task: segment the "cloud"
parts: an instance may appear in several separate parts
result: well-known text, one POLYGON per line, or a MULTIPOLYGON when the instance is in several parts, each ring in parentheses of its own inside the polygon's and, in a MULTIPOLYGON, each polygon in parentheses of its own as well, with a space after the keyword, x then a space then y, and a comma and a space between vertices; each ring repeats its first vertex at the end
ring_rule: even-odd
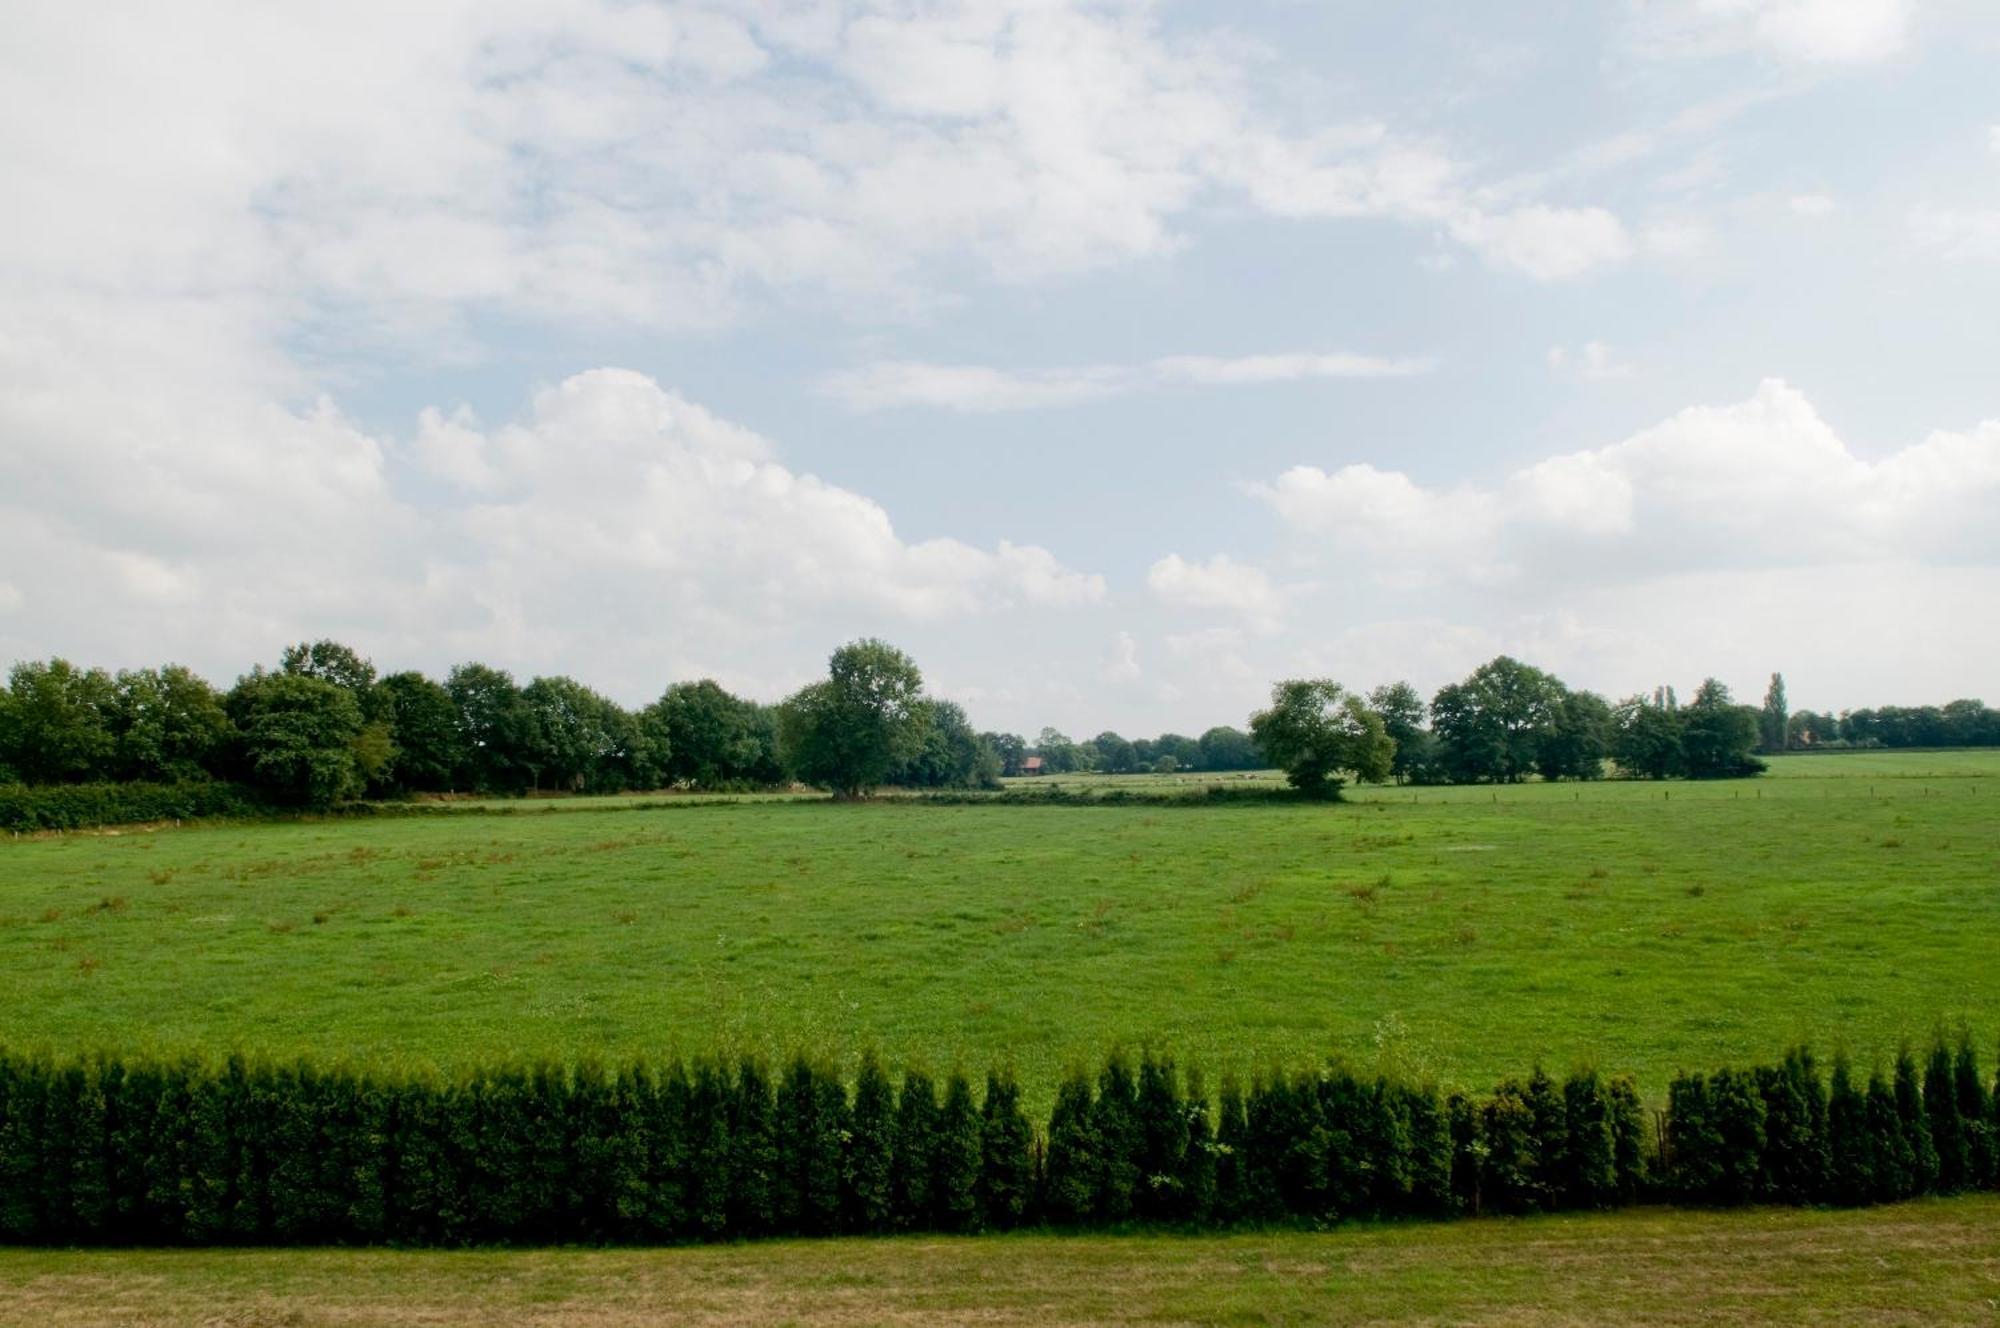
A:
POLYGON ((1875 462, 1854 455, 1795 388, 1769 379, 1745 402, 1723 407, 1694 407, 1611 446, 1546 458, 1487 487, 1429 488, 1401 473, 1354 464, 1332 473, 1298 466, 1256 491, 1299 538, 1393 583, 1482 587, 1514 585, 1540 594, 1565 585, 1637 582, 1665 575, 1911 561, 1989 565, 2000 558, 2000 533, 1984 515, 2000 498, 2000 420, 1963 433, 1940 432, 1875 462))
POLYGON ((828 375, 819 382, 820 391, 858 412, 916 406, 944 408, 965 412, 994 412, 1052 407, 1179 386, 1224 386, 1322 379, 1401 378, 1428 373, 1435 361, 1418 358, 1395 359, 1338 352, 1293 352, 1236 357, 1186 356, 1165 357, 1138 366, 1098 365, 1052 370, 1009 371, 989 367, 884 361, 828 375))
POLYGON ((1838 206, 1834 199, 1824 194, 1815 194, 1794 195, 1789 202, 1790 209, 1797 215, 1810 218, 1818 218, 1826 216, 1836 211, 1838 206))
POLYGON ((1138 657, 1138 643, 1129 631, 1120 631, 1114 639, 1102 670, 1104 678, 1111 683, 1126 684, 1136 682, 1144 676, 1138 657))
POLYGON ((1634 45, 1649 54, 1673 56, 1711 56, 1753 51, 1785 63, 1832 66, 1873 64, 1901 53, 1910 40, 1915 10, 1914 0, 1681 0, 1641 9, 1634 45))
POLYGON ((1990 262, 2000 261, 2000 210, 1967 210, 1922 206, 1912 210, 1908 218, 1909 234, 1917 246, 1947 260, 1990 262))
POLYGON ((1600 341, 1593 340, 1574 350, 1561 346, 1551 347, 1545 356, 1550 368, 1559 373, 1569 374, 1586 381, 1601 381, 1629 377, 1633 371, 1633 366, 1616 358, 1610 347, 1600 341))
POLYGON ((296 635, 355 634, 365 646, 438 667, 468 655, 582 672, 631 699, 669 677, 664 660, 694 660, 737 669, 781 642, 787 659, 875 626, 942 624, 990 614, 1060 612, 1103 601, 1104 578, 1069 568, 1045 548, 1002 540, 989 549, 946 538, 905 540, 877 502, 782 464, 773 444, 630 371, 600 368, 539 391, 523 419, 489 429, 468 411, 425 410, 409 438, 374 438, 323 404, 293 415, 215 395, 165 403, 170 414, 153 416, 154 397, 107 392, 97 416, 67 418, 63 430, 23 418, 16 399, 0 395, 0 430, 31 445, 0 456, 0 557, 8 567, 39 569, 26 590, 42 608, 8 640, 25 655, 60 647, 87 658, 129 663, 132 650, 237 668, 296 635), (205 414, 206 428, 161 432, 158 420, 205 414))
POLYGON ((1233 560, 1226 555, 1216 555, 1204 563, 1191 562, 1171 553, 1150 566, 1146 584, 1158 601, 1173 608, 1228 612, 1239 616, 1249 625, 1263 631, 1274 630, 1283 617, 1286 593, 1273 584, 1264 569, 1233 560))
POLYGON ((1469 213, 1452 223, 1451 234, 1498 266, 1512 267, 1538 280, 1558 280, 1576 277, 1597 267, 1626 259, 1634 252, 1631 237, 1617 217, 1602 208, 1559 208, 1535 205, 1500 214, 1469 213))

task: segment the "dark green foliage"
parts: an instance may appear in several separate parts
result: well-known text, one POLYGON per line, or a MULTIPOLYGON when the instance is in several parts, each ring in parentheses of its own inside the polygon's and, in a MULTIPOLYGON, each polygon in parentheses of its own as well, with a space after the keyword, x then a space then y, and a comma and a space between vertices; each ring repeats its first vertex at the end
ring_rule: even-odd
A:
POLYGON ((1465 1094, 1454 1093, 1445 1103, 1446 1125, 1450 1136, 1451 1156, 1450 1180, 1452 1201, 1455 1211, 1478 1216, 1483 1208, 1482 1184, 1487 1147, 1484 1140, 1481 1107, 1465 1094))
POLYGON ((1560 1089, 1541 1067, 1536 1066, 1526 1087, 1526 1102, 1532 1118, 1533 1189, 1536 1206, 1550 1207, 1561 1203, 1566 1190, 1563 1168, 1569 1154, 1568 1115, 1560 1089))
POLYGON ((1603 1208, 1617 1202, 1620 1192, 1611 1097, 1603 1080, 1592 1070, 1571 1075, 1562 1086, 1565 1134, 1556 1177, 1556 1199, 1562 1207, 1603 1208))
POLYGON ((240 679, 227 698, 227 711, 239 734, 240 766, 243 777, 275 802, 320 809, 362 791, 366 772, 357 745, 363 735, 364 717, 352 691, 318 677, 291 672, 265 673, 260 668, 240 679))
POLYGON ((777 1228, 777 1179, 778 1157, 772 1089, 760 1063, 746 1058, 739 1066, 730 1101, 728 1121, 729 1159, 726 1189, 730 1231, 739 1234, 766 1234, 777 1228))
POLYGON ((693 1235, 717 1239, 730 1231, 734 1152, 729 1125, 734 1094, 728 1073, 717 1063, 700 1063, 695 1067, 685 1099, 681 1130, 686 1167, 685 1198, 688 1228, 693 1235))
POLYGON ((938 1117, 933 1160, 934 1225, 941 1230, 960 1232, 978 1228, 981 1215, 982 1138, 980 1118, 966 1074, 956 1070, 948 1079, 938 1117))
POLYGON ((1679 711, 1686 774, 1692 778, 1732 778, 1758 774, 1766 769, 1766 764, 1751 754, 1759 743, 1759 712, 1753 707, 1737 705, 1724 685, 1712 678, 1703 681, 1692 703, 1679 711))
POLYGON ((1941 1194, 1958 1193, 1974 1183, 1970 1141, 1957 1096, 1952 1053, 1941 1033, 1936 1040, 1927 1062, 1923 1080, 1923 1096, 1928 1128, 1937 1159, 1936 1191, 1941 1194))
POLYGON ((1827 1192, 1831 1162, 1828 1140, 1826 1092, 1810 1052, 1800 1047, 1788 1052, 1780 1066, 1762 1068, 1756 1073, 1765 1111, 1766 1159, 1766 1197, 1780 1202, 1804 1204, 1827 1192))
POLYGON ((1764 1154, 1767 1141, 1767 1114, 1756 1073, 1723 1068, 1710 1079, 1710 1107, 1712 1123, 1719 1142, 1720 1153, 1710 1200, 1720 1203, 1746 1203, 1758 1197, 1764 1189, 1764 1154))
MULTIPOLYGON (((888 1229, 895 1203, 892 1188, 892 1159, 895 1153, 897 1117, 894 1088, 873 1053, 864 1058, 857 1078, 852 1109, 847 1160, 849 1208, 848 1223, 853 1230, 875 1232, 888 1229)), ((992 1111, 994 1093, 989 1082, 988 1107, 992 1111)))
POLYGON ((1939 1160, 1919 1082, 1919 1073, 1913 1053, 1906 1045, 1899 1053, 1894 1070, 1894 1090, 1897 1118, 1907 1151, 1908 1165, 1908 1194, 1928 1193, 1936 1186, 1939 1173, 1939 1160))
POLYGON ((1953 1091, 1967 1138, 1968 1185, 1975 1188, 2000 1188, 2000 1140, 1996 1140, 1994 1105, 1979 1074, 1975 1052, 1969 1032, 1962 1032, 1953 1067, 1953 1091))
POLYGON ((1679 1199, 1696 1202, 1712 1201, 1720 1190, 1722 1142, 1711 1100, 1709 1080, 1706 1075, 1681 1073, 1669 1085, 1667 1157, 1667 1180, 1671 1192, 1679 1199))
POLYGON ((844 1150, 849 1121, 845 1091, 836 1075, 799 1057, 792 1061, 777 1096, 775 1119, 776 1161, 776 1216, 780 1230, 812 1234, 827 1234, 837 1229, 842 1215, 845 1162, 844 1150))
POLYGON ((1207 1223, 1215 1219, 1218 1194, 1218 1150, 1210 1121, 1208 1101, 1199 1071, 1190 1070, 1185 1097, 1180 1103, 1184 1140, 1179 1218, 1192 1222, 1207 1223))
POLYGON ((1155 1220, 1180 1220, 1189 1214, 1188 1171, 1190 1139, 1188 1109, 1181 1099, 1175 1063, 1148 1055, 1141 1059, 1135 1102, 1139 1140, 1137 1170, 1139 1179, 1135 1205, 1139 1216, 1155 1220))
POLYGON ((237 784, 200 780, 169 784, 132 782, 44 785, 0 784, 0 831, 66 830, 101 825, 225 817, 247 817, 263 814, 268 810, 251 789, 237 784))
POLYGON ((1249 1146, 1247 1120, 1243 1094, 1234 1080, 1225 1080, 1221 1091, 1213 1149, 1215 1168, 1213 1212, 1216 1220, 1226 1223, 1241 1220, 1248 1212, 1247 1171, 1249 1146))
POLYGON ((934 1208, 934 1186, 939 1125, 939 1109, 934 1082, 921 1070, 906 1071, 898 1102, 895 1144, 890 1176, 891 1193, 898 1226, 906 1228, 927 1227, 934 1208))
POLYGON ((1606 1088, 1613 1140, 1613 1156, 1617 1201, 1628 1204, 1636 1201, 1649 1179, 1645 1141, 1645 1118, 1635 1083, 1629 1075, 1610 1080, 1606 1088))
POLYGON ((1845 1053, 1836 1056, 1828 1098, 1827 1121, 1829 1164, 1827 1193, 1834 1203, 1859 1206, 1873 1201, 1877 1193, 1875 1141, 1869 1127, 1866 1091, 1856 1085, 1845 1053))
POLYGON ((1517 1212, 1533 1211, 1541 1203, 1540 1164, 1537 1154, 1534 1110, 1521 1086, 1512 1080, 1503 1082, 1481 1106, 1474 1152, 1479 1164, 1475 1188, 1478 1211, 1517 1212))
POLYGON ((1116 1222, 1133 1218, 1141 1179, 1140 1166, 1143 1137, 1137 1107, 1137 1086, 1128 1063, 1119 1055, 1113 1055, 1102 1072, 1091 1118, 1092 1131, 1098 1152, 1097 1186, 1095 1213, 1100 1220, 1116 1222))
MULTIPOLYGON (((1647 1196, 1644 1124, 1632 1082, 1580 1071, 1558 1084, 1541 1072, 1482 1096, 1451 1096, 1340 1070, 1262 1077, 1247 1096, 1226 1083, 1211 1137, 1207 1095, 1163 1058, 1109 1059, 1095 1081, 1076 1070, 1061 1083, 1043 1152, 1008 1077, 988 1075, 983 1106, 962 1072, 938 1089, 921 1071, 906 1075, 900 1096, 871 1057, 852 1094, 828 1066, 794 1057, 775 1089, 761 1066, 499 1066, 450 1078, 255 1061, 125 1061, 0 1053, 0 1243, 262 1244, 672 1241, 857 1230, 964 1231, 1017 1226, 1040 1217, 1057 1223, 1291 1221, 1605 1207, 1647 1196)), ((1844 1056, 1836 1060, 1829 1094, 1802 1048, 1772 1066, 1676 1077, 1663 1130, 1664 1193, 1695 1202, 1867 1203, 1936 1192, 1949 1173, 1922 1158, 1927 1139, 1953 1130, 1935 1101, 1943 1097, 1964 1141, 1960 1185, 1991 1184, 1974 1141, 1990 1126, 1993 1101, 1964 1042, 1919 1073, 1910 1055, 1860 1089, 1844 1056)))
POLYGON ((1059 1083, 1048 1130, 1043 1185, 1043 1212, 1056 1223, 1082 1223, 1094 1215, 1101 1165, 1094 1127, 1092 1094, 1089 1081, 1080 1070, 1073 1070, 1059 1083))
POLYGON ((1391 1091, 1401 1096, 1410 1149, 1408 1170, 1407 1211, 1414 1215, 1438 1217, 1448 1215, 1453 1207, 1454 1142, 1448 1109, 1434 1088, 1412 1089, 1393 1085, 1391 1091))
POLYGON ((1917 1193, 1913 1140, 1904 1129, 1897 1107, 1896 1094, 1878 1072, 1871 1075, 1866 1091, 1865 1116, 1870 1155, 1873 1161, 1873 1199, 1878 1202, 1891 1202, 1907 1198, 1917 1193))
POLYGON ((1034 1200, 1034 1130, 1020 1105, 1020 1089, 1011 1075, 988 1073, 980 1124, 981 1167, 979 1191, 982 1217, 986 1226, 1002 1230, 1025 1222, 1034 1200))

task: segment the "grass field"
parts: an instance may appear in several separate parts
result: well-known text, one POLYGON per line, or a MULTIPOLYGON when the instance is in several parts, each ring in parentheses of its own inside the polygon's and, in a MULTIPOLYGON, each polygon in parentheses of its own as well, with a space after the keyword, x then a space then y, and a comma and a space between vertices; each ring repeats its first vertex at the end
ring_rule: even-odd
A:
POLYGON ((57 836, 0 843, 0 1042, 68 1048, 245 1049, 454 1063, 500 1055, 814 1049, 845 1058, 868 1046, 939 1068, 1012 1059, 1038 1100, 1064 1062, 1120 1045, 1164 1047, 1217 1073, 1333 1054, 1477 1087, 1543 1059, 1559 1070, 1586 1058, 1659 1091, 1674 1068, 1771 1055, 1792 1039, 1845 1040, 1863 1060, 1964 1017, 1988 1040, 2000 1011, 2000 753, 1796 757, 1755 783, 1361 790, 1347 806, 1150 807, 726 805, 581 815, 582 801, 518 815, 367 819, 57 836))
POLYGON ((695 1325, 1200 1323, 1253 1324, 1436 1322, 1484 1324, 1711 1323, 1991 1325, 2000 1314, 2000 1198, 1984 1196, 1863 1211, 1630 1212, 1614 1215, 1221 1236, 903 1238, 654 1251, 0 1251, 0 1325, 392 1325, 526 1324, 560 1328, 614 1328, 664 1322, 695 1325))

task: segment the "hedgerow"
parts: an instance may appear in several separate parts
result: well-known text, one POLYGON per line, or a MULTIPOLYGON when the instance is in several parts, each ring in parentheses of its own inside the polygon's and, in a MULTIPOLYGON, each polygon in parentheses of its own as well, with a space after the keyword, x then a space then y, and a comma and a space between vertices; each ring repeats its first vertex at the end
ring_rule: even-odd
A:
POLYGON ((1045 1131, 1032 1129, 1009 1074, 933 1079, 918 1070, 894 1079, 869 1057, 852 1085, 825 1063, 798 1056, 775 1074, 761 1062, 607 1066, 510 1065, 447 1076, 229 1058, 158 1060, 0 1053, 0 1241, 37 1244, 644 1243, 894 1231, 981 1231, 1032 1225, 1307 1223, 1604 1208, 1652 1198, 1698 1203, 1861 1204, 1996 1185, 1996 1102, 1965 1039, 1860 1084, 1843 1057, 1828 1084, 1802 1048, 1770 1066, 1677 1075, 1651 1129, 1631 1081, 1584 1070, 1559 1080, 1540 1071, 1481 1095, 1454 1094, 1334 1067, 1223 1084, 1218 1103, 1168 1058, 1119 1056, 1062 1080, 1045 1131))
POLYGON ((252 790, 237 784, 205 779, 172 783, 0 784, 0 831, 23 832, 78 829, 91 826, 219 818, 243 818, 268 814, 269 808, 252 790))

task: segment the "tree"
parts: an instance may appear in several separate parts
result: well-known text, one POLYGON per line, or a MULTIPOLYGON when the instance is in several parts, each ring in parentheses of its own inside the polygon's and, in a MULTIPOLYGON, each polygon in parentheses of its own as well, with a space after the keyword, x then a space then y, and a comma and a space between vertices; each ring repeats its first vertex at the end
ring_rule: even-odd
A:
POLYGON ((1752 754, 1758 740, 1758 711, 1735 704, 1726 686, 1711 677, 1702 683, 1693 702, 1679 712, 1687 774, 1692 778, 1728 778, 1759 774, 1767 767, 1752 754))
POLYGON ((313 807, 324 807, 362 791, 363 773, 354 747, 364 728, 360 707, 349 690, 319 678, 295 673, 266 673, 260 668, 242 678, 227 699, 227 710, 239 733, 244 767, 249 778, 278 801, 313 807))
POLYGON ((1676 712, 1644 697, 1631 697, 1621 703, 1614 713, 1609 748, 1611 759, 1628 777, 1659 779, 1677 777, 1685 773, 1685 757, 1682 744, 1682 726, 1676 712))
POLYGON ((1369 695, 1368 704, 1382 717, 1385 731, 1397 746, 1391 765, 1391 773, 1399 783, 1406 782, 1420 774, 1432 761, 1434 740, 1426 728, 1427 708, 1419 693, 1406 681, 1377 686, 1369 695))
POLYGON ((1783 674, 1773 672, 1758 719, 1760 750, 1768 753, 1784 751, 1788 742, 1789 718, 1783 674))
POLYGON ((1262 769, 1267 759, 1250 736, 1229 726, 1216 726, 1204 732, 1198 741, 1199 756, 1198 765, 1204 771, 1238 771, 1262 769))
POLYGON ((1537 748, 1536 759, 1537 771, 1547 780, 1569 778, 1590 780, 1601 777, 1613 727, 1613 715, 1610 705, 1594 692, 1565 690, 1554 707, 1551 726, 1537 748))
POLYGON ((457 712, 462 766, 457 780, 461 785, 482 792, 519 791, 530 786, 534 772, 526 760, 532 719, 510 674, 476 662, 455 667, 444 684, 457 712))
POLYGON ((0 764, 10 765, 18 777, 27 783, 63 783, 102 778, 111 773, 116 749, 113 722, 118 694, 111 676, 101 669, 81 669, 59 657, 46 662, 21 662, 10 671, 6 707, 0 711, 0 764))
POLYGON ((1551 674, 1502 655, 1475 670, 1464 682, 1442 688, 1431 704, 1432 729, 1438 739, 1440 760, 1449 778, 1456 782, 1519 782, 1535 769, 1540 748, 1555 728, 1565 689, 1551 674))
POLYGON ((280 655, 280 672, 323 680, 350 691, 367 716, 373 718, 368 707, 368 695, 376 682, 376 671, 372 663, 344 644, 326 638, 312 643, 301 643, 288 647, 280 655))
POLYGON ((1026 740, 1018 734, 993 732, 980 734, 981 739, 993 750, 1000 764, 1000 774, 1005 778, 1019 775, 1028 750, 1026 740))
POLYGON ((1079 768, 1078 746, 1065 735, 1051 727, 1044 727, 1039 735, 1033 752, 1043 760, 1043 769, 1045 774, 1069 773, 1079 768))
POLYGON ((892 773, 889 782, 908 788, 997 788, 1001 766, 1000 759, 983 737, 972 730, 962 707, 952 701, 926 700, 922 703, 928 714, 923 744, 909 762, 892 773))
POLYGON ((802 780, 830 789, 839 799, 863 797, 921 749, 931 716, 923 700, 921 673, 908 655, 880 640, 864 639, 839 648, 830 658, 828 679, 803 688, 782 706, 780 721, 781 746, 788 762, 802 780))
POLYGON ((521 691, 520 701, 526 713, 522 759, 533 772, 534 784, 577 792, 622 788, 623 761, 630 751, 632 737, 626 716, 613 702, 571 678, 558 676, 537 678, 521 691))
POLYGON ((1117 774, 1130 772, 1137 768, 1137 760, 1132 743, 1114 732, 1106 731, 1092 740, 1098 754, 1097 769, 1105 773, 1117 774))
POLYGON ((394 783, 408 791, 441 791, 450 789, 463 757, 458 728, 458 713, 450 693, 442 686, 413 670, 385 676, 376 687, 397 747, 397 757, 391 772, 394 783))
POLYGON ((637 718, 662 781, 706 790, 772 785, 786 777, 777 752, 776 727, 771 709, 733 695, 712 679, 673 684, 637 718))
POLYGON ((1382 718, 1337 683, 1327 679, 1281 681, 1273 687, 1271 708, 1252 715, 1249 728, 1259 748, 1286 773, 1288 782, 1308 797, 1337 796, 1342 771, 1371 782, 1388 778, 1395 746, 1384 730, 1382 718))
POLYGON ((163 668, 121 672, 117 677, 112 719, 116 743, 115 767, 120 778, 138 780, 186 780, 206 777, 222 761, 233 731, 221 697, 212 686, 184 666, 170 665, 163 668))

